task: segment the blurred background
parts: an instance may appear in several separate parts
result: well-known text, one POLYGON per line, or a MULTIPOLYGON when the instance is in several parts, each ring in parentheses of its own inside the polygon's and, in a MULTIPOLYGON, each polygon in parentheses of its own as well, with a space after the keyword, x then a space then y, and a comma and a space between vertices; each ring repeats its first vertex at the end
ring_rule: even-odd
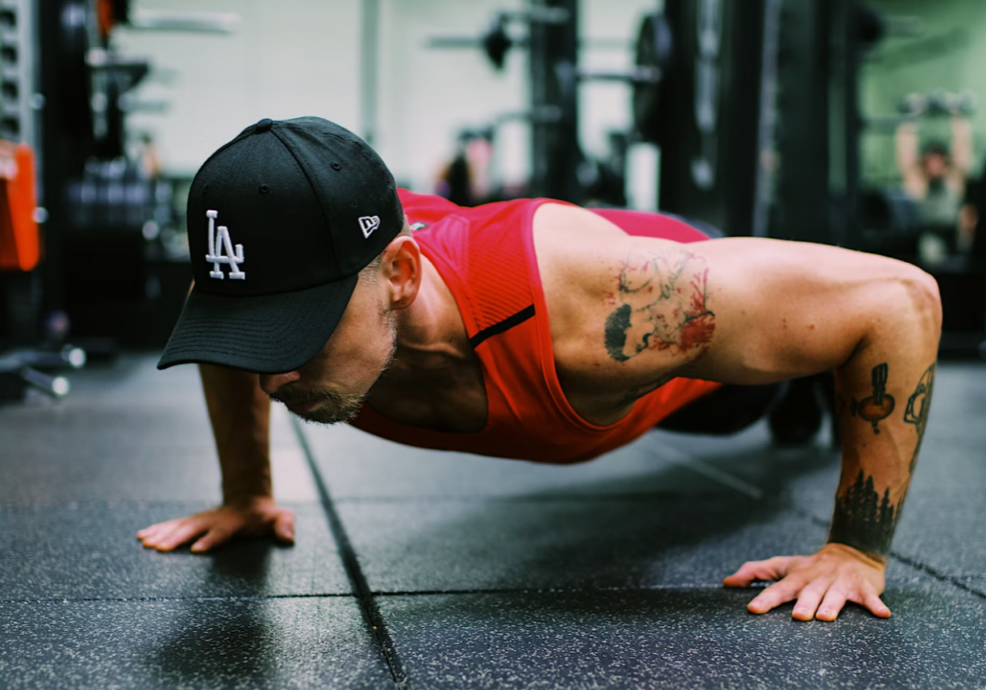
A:
POLYGON ((939 280, 945 308, 942 356, 986 357, 986 228, 979 229, 986 188, 980 181, 986 149, 986 71, 986 5, 975 0, 442 0, 6 0, 0 11, 0 399, 18 400, 33 388, 60 396, 69 390, 64 370, 115 357, 120 350, 162 348, 181 307, 190 279, 184 217, 185 194, 197 169, 214 150, 260 118, 326 117, 358 133, 379 151, 401 185, 470 205, 523 196, 546 196, 576 203, 675 213, 714 232, 822 242, 893 256, 922 266, 939 280))

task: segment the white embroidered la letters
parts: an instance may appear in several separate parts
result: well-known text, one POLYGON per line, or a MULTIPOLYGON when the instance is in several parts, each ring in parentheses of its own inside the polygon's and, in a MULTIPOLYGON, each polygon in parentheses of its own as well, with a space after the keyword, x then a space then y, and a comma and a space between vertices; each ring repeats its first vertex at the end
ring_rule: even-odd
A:
POLYGON ((225 276, 219 265, 226 264, 231 267, 229 278, 235 280, 245 280, 245 272, 240 271, 239 264, 244 262, 243 246, 239 244, 235 245, 235 253, 230 237, 228 228, 224 226, 218 226, 219 234, 217 238, 216 233, 215 220, 218 216, 218 212, 214 210, 209 210, 205 213, 209 219, 209 242, 208 246, 209 252, 205 258, 209 262, 213 262, 213 269, 209 274, 211 278, 222 280, 225 276), (220 244, 216 246, 218 238, 220 244))
POLYGON ((368 238, 380 225, 380 220, 378 216, 365 216, 359 218, 359 223, 365 238, 368 238))

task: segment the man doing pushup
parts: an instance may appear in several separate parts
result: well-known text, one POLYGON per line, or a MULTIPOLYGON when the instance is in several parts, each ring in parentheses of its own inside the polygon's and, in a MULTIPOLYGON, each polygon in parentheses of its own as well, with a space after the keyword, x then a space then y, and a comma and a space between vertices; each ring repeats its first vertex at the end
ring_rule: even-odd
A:
POLYGON ((748 562, 724 581, 728 587, 775 579, 748 606, 758 614, 795 599, 794 618, 833 620, 849 600, 884 618, 891 614, 880 598, 891 541, 916 462, 931 402, 942 309, 934 279, 907 263, 828 246, 753 238, 709 238, 673 217, 624 211, 592 211, 548 199, 521 200, 470 208, 396 189, 393 177, 373 150, 349 131, 320 118, 258 122, 210 157, 192 183, 188 205, 188 230, 195 283, 159 366, 199 362, 223 475, 224 505, 199 514, 151 526, 137 534, 146 546, 166 551, 193 541, 192 551, 206 551, 239 534, 269 534, 293 542, 294 515, 273 503, 268 458, 269 399, 280 401, 302 419, 329 424, 344 421, 381 437, 417 446, 548 463, 576 463, 600 456, 657 427, 716 432, 741 428, 761 414, 773 383, 834 370, 844 465, 827 544, 816 554, 748 562), (725 396, 748 403, 703 407, 725 396))

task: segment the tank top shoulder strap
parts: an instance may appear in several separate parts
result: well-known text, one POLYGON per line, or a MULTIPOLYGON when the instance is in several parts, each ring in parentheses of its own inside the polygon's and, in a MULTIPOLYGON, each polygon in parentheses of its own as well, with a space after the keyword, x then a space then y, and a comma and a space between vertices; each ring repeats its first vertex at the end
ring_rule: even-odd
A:
POLYGON ((453 211, 434 224, 414 233, 425 254, 436 266, 449 286, 460 308, 470 341, 474 348, 487 339, 533 316, 535 299, 530 274, 527 236, 530 232, 530 219, 540 200, 518 200, 470 208, 454 207, 453 211))

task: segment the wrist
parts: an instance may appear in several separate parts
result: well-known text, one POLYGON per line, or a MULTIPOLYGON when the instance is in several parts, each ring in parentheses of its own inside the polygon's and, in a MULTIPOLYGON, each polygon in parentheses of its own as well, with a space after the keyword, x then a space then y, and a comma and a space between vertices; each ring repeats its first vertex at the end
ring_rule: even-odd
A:
POLYGON ((249 485, 238 485, 228 486, 224 484, 223 489, 223 504, 229 504, 251 502, 256 500, 269 499, 273 499, 273 494, 270 482, 263 482, 249 485))
POLYGON ((886 568, 888 559, 886 555, 868 553, 848 544, 839 542, 829 541, 822 547, 821 551, 823 552, 848 556, 864 562, 872 566, 882 570, 886 568))

